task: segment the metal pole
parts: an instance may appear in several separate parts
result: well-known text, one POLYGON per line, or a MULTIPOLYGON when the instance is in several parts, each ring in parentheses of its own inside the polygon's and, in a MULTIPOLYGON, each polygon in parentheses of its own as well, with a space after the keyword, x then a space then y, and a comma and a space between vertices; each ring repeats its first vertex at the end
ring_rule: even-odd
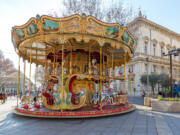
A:
POLYGON ((24 59, 24 68, 23 81, 23 89, 25 93, 25 73, 26 65, 26 61, 24 59))
POLYGON ((150 56, 147 63, 149 64, 147 64, 148 70, 147 74, 148 72, 147 79, 148 83, 147 81, 148 94, 148 97, 150 97, 150 90, 148 86, 149 86, 149 72, 151 75, 151 63, 149 63, 149 59, 151 59, 151 54, 152 40, 152 32, 150 27, 150 47, 149 56, 150 56), (150 69, 150 73, 149 71, 150 69))
POLYGON ((114 77, 114 54, 112 52, 112 77, 114 77))
POLYGON ((31 66, 32 60, 31 62, 32 52, 32 48, 31 46, 30 55, 30 65, 29 78, 29 96, 28 105, 30 108, 30 101, 31 87, 31 66))
POLYGON ((18 105, 18 101, 19 95, 20 83, 20 57, 19 55, 18 64, 18 80, 17 93, 17 107, 18 105))
POLYGON ((171 93, 171 97, 173 97, 172 82, 172 54, 168 55, 170 56, 170 81, 171 93))
POLYGON ((36 65, 36 66, 35 79, 35 91, 37 91, 37 86, 36 88, 37 83, 37 79, 38 71, 38 65, 36 65))
POLYGON ((124 82, 125 94, 125 106, 126 104, 126 93, 127 95, 126 86, 126 55, 124 55, 124 82))
MULTIPOLYGON (((148 97, 150 96, 149 89, 148 90, 149 82, 149 64, 147 60, 147 85, 148 97)), ((145 95, 144 94, 144 96, 145 96, 145 95)))
POLYGON ((130 77, 130 91, 131 103, 132 105, 132 77, 133 69, 132 62, 132 58, 131 60, 131 64, 130 77))
POLYGON ((53 62, 53 75, 55 75, 55 61, 56 57, 55 59, 56 55, 55 53, 56 53, 54 48, 54 54, 53 57, 54 55, 53 59, 54 57, 53 62))
POLYGON ((72 45, 71 46, 70 59, 70 74, 72 74, 72 50, 73 52, 72 48, 73 50, 72 45))
POLYGON ((90 76, 91 72, 91 57, 90 46, 89 48, 89 55, 88 53, 89 57, 89 64, 88 67, 89 65, 88 71, 90 76))
POLYGON ((100 108, 102 111, 102 46, 100 46, 100 108))
MULTIPOLYGON (((63 72, 64 72, 63 66, 64 68, 64 44, 62 44, 62 62, 61 63, 62 67, 61 70, 62 68, 61 75, 61 86, 62 98, 64 101, 64 92, 63 87, 64 81, 63 83, 64 79, 64 76, 63 78, 64 74, 63 72)), ((63 110, 64 109, 61 109, 61 113, 63 110)))

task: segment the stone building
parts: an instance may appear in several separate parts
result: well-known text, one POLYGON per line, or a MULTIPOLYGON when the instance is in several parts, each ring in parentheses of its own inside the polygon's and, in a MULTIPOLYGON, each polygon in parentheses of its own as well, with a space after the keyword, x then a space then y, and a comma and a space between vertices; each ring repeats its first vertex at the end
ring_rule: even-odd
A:
MULTIPOLYGON (((168 56, 163 56, 162 54, 163 52, 168 53, 169 50, 176 48, 180 48, 180 34, 179 34, 168 29, 147 19, 147 18, 142 16, 141 12, 140 12, 138 17, 134 20, 128 24, 128 28, 131 32, 133 34, 137 37, 137 48, 135 52, 134 57, 132 62, 133 66, 133 91, 135 90, 136 91, 136 95, 140 95, 143 89, 147 89, 141 84, 140 79, 141 75, 149 73, 149 74, 154 72, 158 74, 163 73, 169 74, 170 68, 169 60, 168 56), (146 58, 149 57, 149 59, 147 63, 146 58)), ((173 79, 177 81, 180 81, 180 54, 179 56, 173 57, 173 79)))
MULTIPOLYGON (((6 93, 17 92, 18 78, 18 72, 16 72, 9 74, 8 77, 9 78, 7 83, 5 84, 3 92, 4 91, 6 93)), ((20 82, 19 87, 21 92, 23 89, 23 73, 20 73, 20 82)), ((26 76, 25 79, 25 89, 28 89, 29 80, 26 76)))

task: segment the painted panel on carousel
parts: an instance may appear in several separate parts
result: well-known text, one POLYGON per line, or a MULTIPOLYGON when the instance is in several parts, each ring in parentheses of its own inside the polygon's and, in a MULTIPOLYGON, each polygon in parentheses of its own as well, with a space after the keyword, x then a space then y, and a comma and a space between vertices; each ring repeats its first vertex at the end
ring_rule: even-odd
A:
POLYGON ((57 22, 45 19, 45 22, 43 24, 43 29, 46 31, 57 31, 59 27, 58 23, 57 22))
POLYGON ((75 18, 65 21, 63 21, 63 26, 64 32, 68 32, 66 33, 73 32, 78 32, 80 30, 79 19, 80 18, 75 18))
POLYGON ((20 40, 25 37, 24 31, 20 29, 17 29, 16 32, 16 34, 18 38, 18 40, 20 40))
POLYGON ((122 38, 123 42, 127 44, 130 38, 129 34, 127 32, 123 32, 122 38))
POLYGON ((101 31, 101 26, 96 22, 92 19, 89 19, 88 21, 88 25, 87 23, 86 29, 87 33, 97 35, 101 35, 102 34, 101 31))
POLYGON ((37 33, 38 31, 37 25, 35 23, 32 23, 26 28, 27 32, 28 36, 29 35, 37 33))
POLYGON ((136 45, 135 44, 135 40, 133 39, 131 39, 130 44, 132 46, 136 45))
POLYGON ((117 38, 119 35, 119 29, 116 27, 108 27, 106 30, 106 35, 111 38, 117 38))
POLYGON ((12 41, 15 48, 16 46, 16 40, 14 36, 12 34, 12 41))

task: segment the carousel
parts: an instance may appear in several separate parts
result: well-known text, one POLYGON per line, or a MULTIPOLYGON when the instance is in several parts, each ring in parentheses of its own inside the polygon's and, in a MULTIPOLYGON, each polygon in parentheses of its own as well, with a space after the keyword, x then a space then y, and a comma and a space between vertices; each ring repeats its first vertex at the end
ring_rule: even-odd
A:
POLYGON ((60 118, 71 118, 94 117, 105 116, 126 113, 134 110, 135 108, 131 101, 127 101, 127 85, 126 87, 127 77, 126 64, 131 62, 132 57, 136 47, 136 38, 130 33, 126 27, 122 27, 118 24, 103 23, 92 16, 80 15, 76 14, 71 16, 62 18, 56 18, 44 15, 31 18, 27 23, 21 26, 16 26, 12 28, 12 40, 15 50, 19 57, 19 67, 17 97, 17 105, 15 108, 14 113, 19 115, 35 117, 60 118), (40 91, 32 88, 31 65, 35 64, 37 68, 43 69, 43 81, 41 85, 42 86, 40 91), (19 99, 20 81, 20 60, 22 59, 24 63, 23 88, 23 96, 19 99), (28 93, 25 89, 25 78, 26 63, 29 62, 29 80, 28 93), (124 82, 124 89, 120 90, 114 87, 113 82, 118 81, 116 80, 124 82), (123 70, 122 74, 115 74, 115 69, 119 68, 123 66, 123 70))

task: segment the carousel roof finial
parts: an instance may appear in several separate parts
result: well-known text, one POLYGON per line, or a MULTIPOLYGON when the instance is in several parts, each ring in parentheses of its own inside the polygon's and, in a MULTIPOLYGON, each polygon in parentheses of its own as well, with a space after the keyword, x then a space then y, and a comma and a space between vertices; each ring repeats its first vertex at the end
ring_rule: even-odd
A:
POLYGON ((86 14, 84 13, 83 12, 81 16, 84 18, 86 18, 86 14))
POLYGON ((38 13, 36 16, 37 21, 38 20, 40 20, 40 15, 38 13))

